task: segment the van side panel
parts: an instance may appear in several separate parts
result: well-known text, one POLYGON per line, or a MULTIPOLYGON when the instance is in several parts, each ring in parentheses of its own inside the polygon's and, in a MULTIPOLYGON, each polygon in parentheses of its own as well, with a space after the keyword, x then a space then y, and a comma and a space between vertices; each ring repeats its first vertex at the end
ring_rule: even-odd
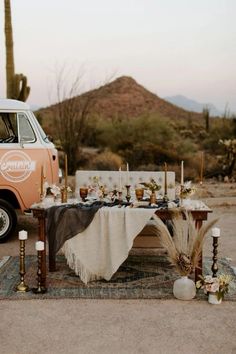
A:
POLYGON ((42 174, 43 170, 43 182, 48 182, 49 184, 58 183, 58 162, 57 151, 54 149, 46 149, 45 147, 25 148, 15 148, 19 144, 14 144, 14 148, 7 147, 5 143, 4 149, 0 149, 0 189, 15 191, 16 196, 22 210, 27 209, 34 203, 40 201, 40 193, 42 174))

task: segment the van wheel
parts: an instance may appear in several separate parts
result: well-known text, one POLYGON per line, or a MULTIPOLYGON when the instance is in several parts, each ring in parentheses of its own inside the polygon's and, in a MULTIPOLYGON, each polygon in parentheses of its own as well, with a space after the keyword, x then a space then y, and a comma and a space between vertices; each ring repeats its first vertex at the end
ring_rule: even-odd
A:
POLYGON ((2 199, 0 199, 0 242, 4 242, 11 235, 15 229, 17 222, 17 216, 15 211, 13 207, 9 203, 2 199))

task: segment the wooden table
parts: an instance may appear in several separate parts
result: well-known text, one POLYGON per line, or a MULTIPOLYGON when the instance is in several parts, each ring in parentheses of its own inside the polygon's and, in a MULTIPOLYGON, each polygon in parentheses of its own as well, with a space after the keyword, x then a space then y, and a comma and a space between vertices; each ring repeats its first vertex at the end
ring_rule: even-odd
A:
MULTIPOLYGON (((46 229, 47 209, 40 207, 32 207, 31 209, 34 217, 38 219, 38 240, 43 241, 45 246, 42 252, 42 276, 41 278, 42 282, 42 286, 46 287, 47 270, 46 263, 46 229)), ((208 213, 213 211, 209 209, 199 209, 197 210, 190 210, 197 229, 199 229, 202 225, 203 221, 206 221, 208 217, 208 213)), ((171 209, 158 209, 155 213, 162 221, 171 220, 172 216, 171 209)), ((200 274, 202 274, 202 255, 201 255, 198 266, 195 270, 195 281, 197 281, 200 274)), ((56 270, 56 265, 49 253, 49 271, 51 272, 56 270)))

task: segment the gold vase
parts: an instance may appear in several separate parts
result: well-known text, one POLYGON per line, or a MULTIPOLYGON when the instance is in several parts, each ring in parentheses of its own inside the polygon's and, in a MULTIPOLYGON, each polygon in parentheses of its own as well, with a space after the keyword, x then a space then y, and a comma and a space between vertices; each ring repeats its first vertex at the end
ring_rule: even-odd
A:
POLYGON ((150 204, 156 204, 156 196, 155 192, 152 192, 150 196, 150 204))

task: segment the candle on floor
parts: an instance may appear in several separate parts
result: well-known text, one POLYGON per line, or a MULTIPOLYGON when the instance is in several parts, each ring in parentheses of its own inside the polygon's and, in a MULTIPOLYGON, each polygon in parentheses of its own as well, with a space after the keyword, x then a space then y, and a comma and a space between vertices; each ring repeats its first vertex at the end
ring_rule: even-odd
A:
POLYGON ((220 237, 220 228, 216 227, 214 228, 212 228, 212 237, 220 237))
POLYGON ((19 240, 27 240, 28 236, 28 235, 27 231, 23 230, 19 231, 19 232, 18 236, 19 240))
POLYGON ((38 251, 43 251, 44 249, 44 242, 42 241, 37 241, 35 244, 35 249, 38 251))

